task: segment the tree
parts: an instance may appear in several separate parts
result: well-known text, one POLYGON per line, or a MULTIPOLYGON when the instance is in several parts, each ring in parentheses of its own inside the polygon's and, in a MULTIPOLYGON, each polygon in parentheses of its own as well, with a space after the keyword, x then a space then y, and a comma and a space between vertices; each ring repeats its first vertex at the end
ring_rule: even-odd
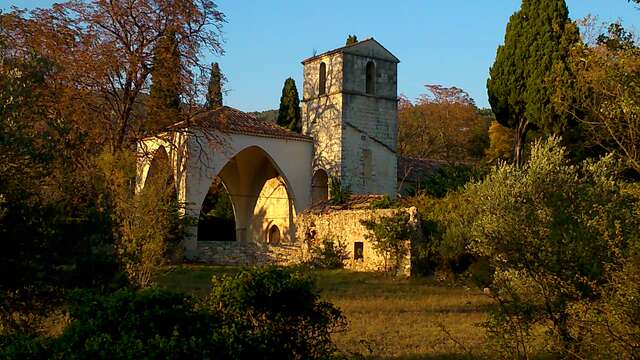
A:
POLYGON ((402 96, 398 108, 398 132, 399 152, 403 155, 422 158, 429 158, 453 162, 475 160, 482 158, 484 151, 488 125, 486 119, 480 116, 473 100, 466 91, 455 87, 450 88, 437 85, 426 85, 430 93, 421 95, 414 104, 402 96))
POLYGON ((356 35, 348 35, 348 37, 346 41, 346 46, 354 45, 354 44, 358 43, 358 40, 356 35))
POLYGON ((361 220, 362 225, 370 232, 365 236, 372 241, 374 249, 383 256, 385 263, 385 269, 396 275, 401 273, 406 262, 410 247, 411 242, 415 236, 414 228, 411 224, 411 218, 409 214, 403 212, 391 216, 383 217, 377 220, 361 220))
POLYGON ((485 154, 486 160, 490 163, 500 160, 506 161, 512 157, 514 145, 513 146, 514 141, 513 130, 500 125, 497 121, 492 121, 488 131, 489 135, 490 145, 485 154))
POLYGON ((180 99, 182 83, 180 79, 181 75, 181 64, 179 48, 175 30, 170 30, 158 41, 154 51, 152 71, 152 84, 150 90, 149 98, 147 103, 150 123, 147 127, 157 131, 180 121, 179 117, 181 101, 180 99))
POLYGON ((295 82, 292 78, 287 78, 284 84, 280 101, 280 107, 277 120, 277 124, 290 130, 300 132, 301 130, 301 110, 299 104, 299 97, 295 82))
POLYGON ((130 148, 144 133, 147 119, 143 110, 141 96, 149 91, 151 74, 154 63, 154 49, 169 31, 175 31, 182 65, 180 80, 185 116, 190 116, 201 108, 196 103, 205 85, 198 72, 208 73, 208 69, 201 63, 201 55, 206 50, 221 54, 220 30, 225 16, 218 11, 214 0, 133 0, 129 1, 67 1, 47 9, 36 9, 26 13, 18 9, 5 15, 0 30, 11 41, 17 54, 36 53, 52 62, 59 69, 49 80, 64 90, 49 105, 50 109, 76 128, 85 131, 99 147, 106 145, 114 152, 123 148, 130 148))
POLYGON ((206 105, 208 109, 212 109, 223 106, 222 87, 223 76, 220 71, 219 65, 217 62, 212 64, 211 68, 211 72, 206 99, 206 105))
MULTIPOLYGON (((531 159, 523 166, 504 164, 496 166, 482 182, 470 184, 464 190, 467 209, 475 209, 465 218, 472 240, 468 248, 477 256, 487 258, 495 271, 490 295, 496 300, 496 307, 487 323, 491 337, 501 345, 501 350, 510 352, 504 358, 526 358, 536 327, 542 324, 548 328, 547 348, 567 356, 573 353, 582 339, 573 332, 572 305, 579 303, 591 304, 602 296, 602 287, 627 259, 637 261, 640 242, 640 219, 637 215, 640 208, 640 198, 632 192, 633 188, 620 179, 620 163, 611 155, 595 161, 589 159, 577 165, 572 164, 558 138, 552 136, 545 141, 536 141, 531 148, 531 159)), ((634 332, 638 333, 637 321, 634 332)))
POLYGON ((634 35, 625 31, 618 23, 609 25, 607 33, 599 36, 595 41, 576 48, 571 57, 571 69, 577 76, 575 90, 570 93, 566 93, 556 99, 561 105, 572 104, 571 97, 576 98, 575 105, 566 106, 567 112, 580 122, 592 142, 607 151, 613 151, 627 161, 629 166, 640 174, 640 88, 637 83, 640 78, 640 49, 634 41, 634 35))
POLYGON ((545 133, 563 133, 570 125, 570 116, 556 108, 552 101, 557 86, 567 86, 572 77, 567 64, 571 47, 579 42, 579 34, 576 26, 568 17, 569 13, 564 0, 524 0, 520 10, 512 15, 507 26, 504 44, 498 48, 495 62, 491 68, 487 85, 489 101, 499 123, 504 126, 515 130, 514 159, 517 165, 523 163, 523 151, 528 130, 537 129, 545 133))

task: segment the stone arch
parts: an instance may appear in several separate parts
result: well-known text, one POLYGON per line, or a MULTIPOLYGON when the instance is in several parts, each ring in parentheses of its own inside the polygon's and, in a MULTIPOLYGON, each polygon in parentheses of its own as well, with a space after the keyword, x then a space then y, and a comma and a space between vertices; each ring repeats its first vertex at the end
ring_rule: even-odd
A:
POLYGON ((325 95, 326 93, 326 79, 327 73, 326 68, 326 64, 325 62, 321 62, 319 68, 319 87, 318 94, 321 95, 325 95))
POLYGON ((370 60, 370 61, 367 62, 366 67, 366 79, 365 90, 367 94, 374 95, 376 90, 376 80, 377 76, 376 71, 376 66, 374 62, 370 60))
POLYGON ((220 177, 215 177, 205 197, 201 206, 198 219, 197 234, 198 241, 236 241, 235 209, 226 185, 220 177))
POLYGON ((315 204, 319 202, 328 200, 329 196, 328 189, 328 175, 326 171, 322 169, 319 169, 314 172, 312 179, 312 204, 315 204))
MULTIPOLYGON (((296 211, 294 194, 285 174, 267 151, 258 145, 250 145, 238 151, 227 159, 225 163, 219 167, 219 172, 214 168, 210 175, 205 178, 209 187, 215 177, 219 177, 225 185, 233 206, 236 228, 236 240, 242 242, 264 239, 264 226, 254 221, 261 218, 261 214, 254 213, 260 194, 268 181, 279 178, 286 191, 287 202, 289 209, 287 222, 292 223, 296 211)), ((193 199, 198 211, 202 210, 205 194, 201 189, 198 199, 193 199)), ((289 231, 294 231, 292 226, 289 231)))

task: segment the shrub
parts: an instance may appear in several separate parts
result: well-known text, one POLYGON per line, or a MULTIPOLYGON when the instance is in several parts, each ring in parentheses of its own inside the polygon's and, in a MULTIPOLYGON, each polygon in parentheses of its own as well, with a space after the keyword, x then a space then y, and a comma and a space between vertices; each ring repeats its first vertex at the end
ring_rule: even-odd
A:
POLYGON ((218 322, 215 316, 208 312, 196 310, 191 299, 182 294, 164 290, 145 290, 138 292, 127 290, 121 290, 109 296, 100 296, 88 291, 77 291, 72 294, 69 310, 72 322, 60 337, 52 339, 37 338, 25 339, 0 354, 11 358, 20 359, 22 354, 35 350, 44 355, 40 358, 77 359, 144 359, 173 358, 194 359, 213 358, 219 348, 211 336, 218 322))
POLYGON ((330 336, 332 332, 342 329, 345 324, 345 319, 339 310, 329 303, 320 300, 313 281, 306 276, 289 269, 269 268, 255 268, 232 276, 214 277, 212 293, 207 300, 208 308, 222 316, 223 323, 217 336, 222 341, 233 358, 244 359, 318 359, 329 358, 336 350, 330 336))
POLYGON ((374 249, 384 257, 386 271, 396 275, 402 271, 405 260, 409 252, 412 240, 416 238, 415 229, 410 223, 410 215, 404 212, 400 212, 392 216, 383 217, 377 220, 361 220, 362 225, 369 231, 367 239, 371 240, 374 249))
POLYGON ((348 252, 346 243, 345 243, 338 239, 337 241, 330 238, 324 238, 319 246, 315 246, 311 248, 311 259, 308 261, 310 266, 325 269, 340 269, 344 267, 345 263, 350 257, 348 252))
MULTIPOLYGON (((598 161, 587 161, 576 167, 568 162, 565 149, 560 146, 560 140, 552 137, 546 142, 538 141, 533 145, 529 162, 523 167, 503 164, 494 169, 484 181, 466 186, 465 192, 469 207, 474 208, 471 230, 472 238, 470 246, 475 255, 488 258, 494 271, 491 293, 498 305, 486 325, 490 333, 505 357, 527 358, 530 352, 532 329, 541 326, 549 329, 545 345, 564 356, 573 356, 580 350, 582 338, 573 329, 572 325, 576 319, 572 309, 578 303, 591 310, 600 302, 606 303, 607 293, 620 294, 612 279, 633 252, 640 240, 640 219, 637 212, 638 198, 623 190, 627 186, 618 179, 619 166, 610 155, 598 161)), ((627 322, 637 334, 638 323, 627 322)), ((609 316, 616 317, 615 313, 609 312, 609 316)))
POLYGON ((470 228, 475 209, 469 206, 468 195, 462 191, 453 191, 439 199, 423 194, 403 199, 403 206, 414 206, 419 210, 423 241, 416 244, 412 250, 412 261, 414 265, 413 269, 416 273, 427 275, 437 273, 441 275, 454 276, 462 274, 476 261, 476 257, 468 249, 471 239, 470 228))
POLYGON ((147 289, 138 291, 120 290, 109 296, 101 296, 88 291, 76 291, 71 295, 69 311, 72 322, 59 337, 51 338, 21 336, 17 335, 0 337, 0 358, 5 359, 194 359, 322 359, 331 357, 336 350, 329 335, 344 326, 345 320, 339 310, 329 303, 320 301, 313 281, 301 274, 285 269, 264 268, 245 271, 234 276, 214 278, 212 294, 201 305, 183 294, 165 290, 147 289))

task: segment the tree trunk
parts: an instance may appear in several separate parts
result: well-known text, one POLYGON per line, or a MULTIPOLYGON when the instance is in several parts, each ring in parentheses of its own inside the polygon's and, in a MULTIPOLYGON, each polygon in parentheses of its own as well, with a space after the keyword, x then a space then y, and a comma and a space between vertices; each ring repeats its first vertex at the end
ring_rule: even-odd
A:
POLYGON ((529 123, 527 119, 521 119, 515 132, 514 162, 518 167, 522 166, 524 161, 524 148, 526 139, 526 135, 528 131, 529 127, 529 123))

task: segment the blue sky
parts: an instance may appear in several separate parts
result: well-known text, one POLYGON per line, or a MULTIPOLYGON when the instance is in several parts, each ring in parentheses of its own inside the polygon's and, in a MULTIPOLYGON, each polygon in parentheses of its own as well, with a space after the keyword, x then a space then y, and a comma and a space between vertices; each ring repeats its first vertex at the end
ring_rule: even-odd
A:
MULTIPOLYGON (((398 70, 398 91, 412 99, 423 93, 425 84, 439 84, 460 87, 468 91, 480 107, 487 107, 486 82, 489 68, 493 62, 497 46, 503 42, 505 28, 510 15, 519 8, 521 0, 397 0, 392 2, 383 0, 333 0, 313 1, 291 0, 218 0, 219 9, 226 15, 228 23, 224 27, 225 54, 220 57, 206 56, 206 62, 218 61, 228 80, 225 104, 247 111, 271 109, 277 108, 284 79, 292 76, 300 88, 303 75, 300 61, 316 52, 320 53, 343 45, 348 34, 356 34, 359 39, 374 37, 401 60, 398 70)), ((620 20, 627 27, 640 31, 640 11, 624 0, 566 0, 573 19, 592 14, 606 21, 620 20)), ((0 0, 0 7, 5 9, 12 5, 29 8, 49 6, 55 1, 45 0, 0 0)))

